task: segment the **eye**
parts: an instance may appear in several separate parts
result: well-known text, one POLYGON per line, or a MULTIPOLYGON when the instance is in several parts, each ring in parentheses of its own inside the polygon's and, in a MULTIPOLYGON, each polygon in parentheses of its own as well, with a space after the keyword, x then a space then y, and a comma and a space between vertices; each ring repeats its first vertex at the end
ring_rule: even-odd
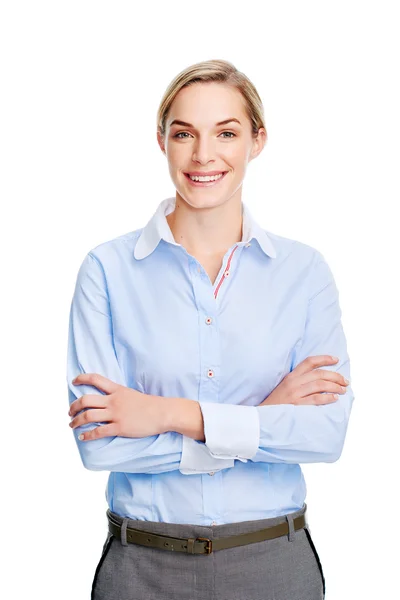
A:
POLYGON ((180 132, 176 134, 172 137, 180 139, 185 139, 183 138, 178 137, 184 134, 187 134, 187 132, 180 132))
MULTIPOLYGON (((179 132, 173 136, 174 138, 181 139, 186 139, 186 136, 187 135, 191 135, 187 133, 189 132, 179 132), (185 136, 185 137, 179 137, 181 136, 185 136)), ((237 136, 236 135, 236 134, 232 132, 228 131, 224 131, 226 132, 223 132, 219 135, 228 134, 229 137, 225 139, 230 139, 237 136)))

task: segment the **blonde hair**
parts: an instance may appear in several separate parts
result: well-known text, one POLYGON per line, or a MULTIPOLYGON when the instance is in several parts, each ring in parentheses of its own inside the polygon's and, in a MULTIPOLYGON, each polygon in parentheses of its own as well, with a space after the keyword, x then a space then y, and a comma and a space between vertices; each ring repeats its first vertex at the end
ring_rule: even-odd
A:
POLYGON ((166 131, 166 120, 171 106, 178 92, 185 87, 201 82, 220 82, 231 86, 239 91, 242 95, 245 101, 245 106, 248 117, 250 121, 253 135, 257 135, 259 128, 262 127, 266 130, 264 117, 264 110, 262 101, 255 87, 245 74, 237 70, 233 64, 224 60, 210 60, 194 64, 181 71, 171 82, 164 93, 157 112, 157 130, 164 138, 166 131))

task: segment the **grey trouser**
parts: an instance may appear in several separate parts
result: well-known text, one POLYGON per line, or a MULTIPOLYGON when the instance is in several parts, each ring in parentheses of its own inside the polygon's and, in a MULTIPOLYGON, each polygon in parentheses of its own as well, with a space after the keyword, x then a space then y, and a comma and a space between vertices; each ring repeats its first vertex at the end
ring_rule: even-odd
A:
POLYGON ((308 527, 294 531, 292 519, 306 512, 306 503, 301 509, 283 516, 259 520, 245 521, 214 526, 206 526, 125 519, 112 512, 112 516, 121 523, 133 528, 169 536, 187 538, 207 537, 212 539, 254 531, 287 521, 289 525, 289 534, 278 538, 236 547, 215 551, 210 554, 188 554, 143 546, 126 542, 126 537, 120 540, 108 533, 92 584, 92 600, 320 600, 324 598, 325 584, 322 567, 308 527))

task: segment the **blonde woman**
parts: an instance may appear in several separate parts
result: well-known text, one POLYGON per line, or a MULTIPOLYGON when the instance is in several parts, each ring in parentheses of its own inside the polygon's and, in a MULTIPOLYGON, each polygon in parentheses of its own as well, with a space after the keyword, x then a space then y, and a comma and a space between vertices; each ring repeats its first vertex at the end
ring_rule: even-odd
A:
POLYGON ((300 464, 337 461, 341 454, 354 395, 349 384, 350 368, 336 286, 331 271, 321 252, 308 245, 268 231, 255 221, 241 195, 248 163, 260 154, 267 140, 262 102, 252 82, 228 61, 212 60, 189 66, 171 82, 159 106, 157 141, 167 160, 176 195, 161 201, 147 225, 91 248, 80 266, 70 312, 68 352, 68 383, 71 423, 84 467, 110 472, 106 491, 108 532, 93 579, 93 600, 205 600, 316 600, 325 597, 324 571, 309 530, 305 501, 306 487, 300 464))

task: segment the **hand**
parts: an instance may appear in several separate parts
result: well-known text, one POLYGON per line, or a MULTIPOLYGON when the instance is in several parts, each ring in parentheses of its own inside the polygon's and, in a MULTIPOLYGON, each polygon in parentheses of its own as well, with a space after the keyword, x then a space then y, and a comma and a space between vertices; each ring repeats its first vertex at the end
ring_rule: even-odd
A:
POLYGON ((165 414, 162 402, 163 398, 159 396, 147 395, 136 390, 118 384, 97 373, 81 374, 73 380, 74 385, 89 384, 107 393, 106 395, 90 394, 85 394, 71 403, 69 415, 74 417, 69 425, 73 428, 92 422, 106 422, 107 424, 97 427, 92 430, 83 433, 78 438, 86 441, 111 436, 119 436, 140 438, 164 432, 164 420, 165 414))
POLYGON ((259 406, 281 404, 308 405, 322 405, 336 402, 335 393, 344 394, 347 390, 346 386, 350 383, 339 373, 334 371, 318 369, 317 367, 334 364, 338 360, 328 355, 320 355, 318 356, 310 356, 305 359, 294 368, 259 406))

